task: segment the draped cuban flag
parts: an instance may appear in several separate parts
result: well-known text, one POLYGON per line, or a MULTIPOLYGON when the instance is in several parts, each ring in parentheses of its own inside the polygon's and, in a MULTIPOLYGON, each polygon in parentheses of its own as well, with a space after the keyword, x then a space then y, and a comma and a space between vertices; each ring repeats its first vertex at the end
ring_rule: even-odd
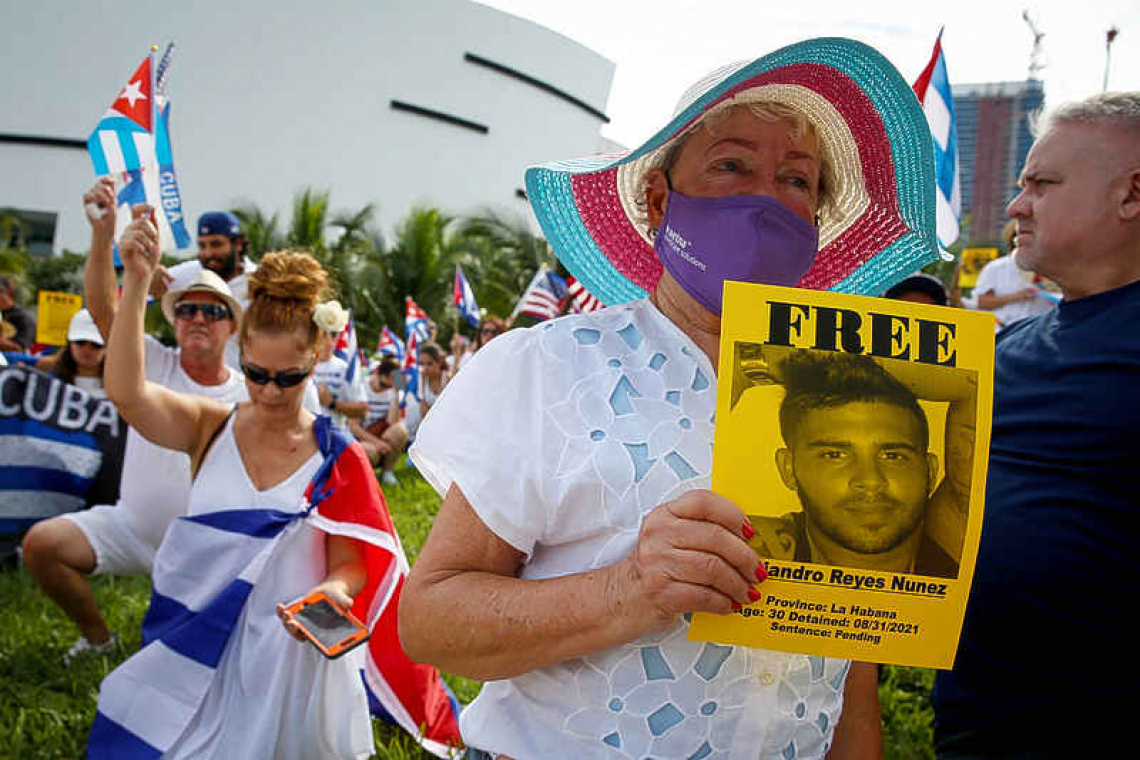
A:
POLYGON ((426 342, 429 338, 428 316, 425 311, 420 308, 410 296, 406 296, 405 336, 409 343, 412 335, 415 335, 419 343, 426 342))
POLYGON ((561 310, 563 300, 567 294, 567 282, 543 264, 535 274, 511 315, 525 314, 540 320, 545 320, 558 316, 561 310))
POLYGON ((322 416, 315 424, 315 435, 323 460, 295 512, 260 508, 228 508, 181 518, 171 525, 156 556, 151 603, 143 623, 143 647, 103 681, 88 746, 89 759, 159 758, 171 748, 186 755, 187 728, 193 726, 193 746, 212 756, 227 756, 208 743, 233 721, 251 731, 263 725, 258 710, 279 714, 275 699, 297 699, 293 689, 303 689, 330 717, 308 714, 320 736, 304 738, 328 748, 342 746, 346 727, 336 719, 340 699, 351 710, 351 679, 362 678, 371 713, 397 722, 431 752, 443 758, 459 741, 456 703, 435 668, 410 662, 397 636, 398 597, 410 568, 367 458, 359 446, 322 416), (259 587, 278 588, 282 574, 313 571, 304 560, 322 534, 350 537, 363 546, 368 582, 354 600, 352 611, 372 632, 365 649, 332 661, 312 654, 285 632, 259 587), (208 694, 225 685, 241 693, 253 673, 278 686, 243 706, 249 716, 206 710, 208 694))
POLYGON ((350 312, 347 324, 337 337, 333 350, 333 354, 349 364, 345 374, 345 381, 350 384, 354 382, 359 362, 359 352, 353 317, 350 312))
POLYGON ((457 264, 454 284, 453 301, 462 317, 473 327, 477 327, 480 320, 480 313, 473 291, 460 266, 457 264))
POLYGON ((116 239, 130 221, 130 205, 146 202, 162 212, 157 215, 162 250, 189 248, 191 239, 185 225, 179 186, 174 167, 169 127, 171 106, 166 91, 166 79, 174 46, 171 42, 156 67, 153 53, 147 56, 112 103, 88 139, 88 150, 97 176, 111 175, 115 178, 118 213, 116 221, 116 239))
POLYGON ((384 325, 380 335, 377 348, 377 352, 381 355, 390 355, 402 360, 404 356, 405 346, 403 341, 391 331, 387 325, 384 325))
POLYGON ((957 136, 954 104, 941 42, 942 31, 940 31, 930 60, 914 84, 913 88, 924 109, 932 134, 934 145, 936 172, 937 235, 941 246, 946 249, 958 239, 960 230, 959 222, 961 214, 961 191, 958 164, 957 136))

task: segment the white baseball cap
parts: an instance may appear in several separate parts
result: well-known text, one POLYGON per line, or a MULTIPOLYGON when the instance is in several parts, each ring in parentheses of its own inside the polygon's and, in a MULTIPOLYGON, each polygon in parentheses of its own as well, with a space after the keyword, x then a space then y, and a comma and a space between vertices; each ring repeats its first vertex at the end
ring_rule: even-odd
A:
POLYGON ((87 341, 92 342, 100 346, 104 346, 104 340, 91 315, 87 309, 81 309, 74 315, 70 321, 67 336, 67 341, 87 341))

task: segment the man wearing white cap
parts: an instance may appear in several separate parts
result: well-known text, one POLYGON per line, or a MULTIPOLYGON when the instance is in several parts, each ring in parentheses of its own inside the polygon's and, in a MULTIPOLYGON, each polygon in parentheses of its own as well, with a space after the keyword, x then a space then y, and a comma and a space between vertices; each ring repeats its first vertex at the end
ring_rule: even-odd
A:
MULTIPOLYGON (((118 504, 101 506, 37 523, 24 540, 24 561, 37 582, 79 627, 83 635, 68 652, 68 658, 83 651, 109 649, 118 643, 99 611, 86 577, 93 574, 138 575, 150 574, 154 554, 171 521, 185 514, 190 486, 189 457, 151 444, 132 429, 128 435, 118 504)), ((180 392, 193 393, 226 402, 239 402, 249 397, 242 376, 223 362, 226 341, 236 332, 242 309, 224 281, 212 271, 203 270, 184 288, 167 292, 162 299, 162 312, 174 326, 178 348, 168 348, 152 337, 146 336, 146 378, 180 392)), ((90 209, 87 216, 92 226, 92 245, 85 271, 85 291, 88 308, 102 336, 109 335, 117 307, 117 287, 112 260, 115 207, 112 183, 100 181, 84 197, 85 204, 105 210, 98 219, 90 209)), ((151 212, 136 206, 136 214, 151 212)))

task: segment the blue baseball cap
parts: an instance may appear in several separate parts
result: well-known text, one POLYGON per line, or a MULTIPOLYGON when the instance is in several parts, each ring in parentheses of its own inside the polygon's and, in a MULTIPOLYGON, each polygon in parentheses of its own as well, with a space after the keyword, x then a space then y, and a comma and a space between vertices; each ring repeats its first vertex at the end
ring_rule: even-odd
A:
POLYGON ((233 238, 241 234, 239 221, 232 213, 215 211, 205 213, 200 216, 198 226, 198 235, 222 235, 233 238))

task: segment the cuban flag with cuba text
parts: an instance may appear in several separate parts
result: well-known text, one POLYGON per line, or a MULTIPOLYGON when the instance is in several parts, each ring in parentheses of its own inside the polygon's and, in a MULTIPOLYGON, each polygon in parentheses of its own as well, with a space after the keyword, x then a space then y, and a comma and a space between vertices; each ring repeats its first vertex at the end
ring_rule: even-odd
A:
POLYGON ((118 211, 115 238, 119 237, 131 219, 130 206, 144 202, 161 211, 157 216, 162 250, 189 248, 192 242, 185 223, 179 186, 174 166, 169 127, 171 107, 165 85, 174 46, 172 42, 156 67, 153 53, 146 57, 113 102, 88 139, 88 150, 97 176, 112 175, 115 179, 118 211))

